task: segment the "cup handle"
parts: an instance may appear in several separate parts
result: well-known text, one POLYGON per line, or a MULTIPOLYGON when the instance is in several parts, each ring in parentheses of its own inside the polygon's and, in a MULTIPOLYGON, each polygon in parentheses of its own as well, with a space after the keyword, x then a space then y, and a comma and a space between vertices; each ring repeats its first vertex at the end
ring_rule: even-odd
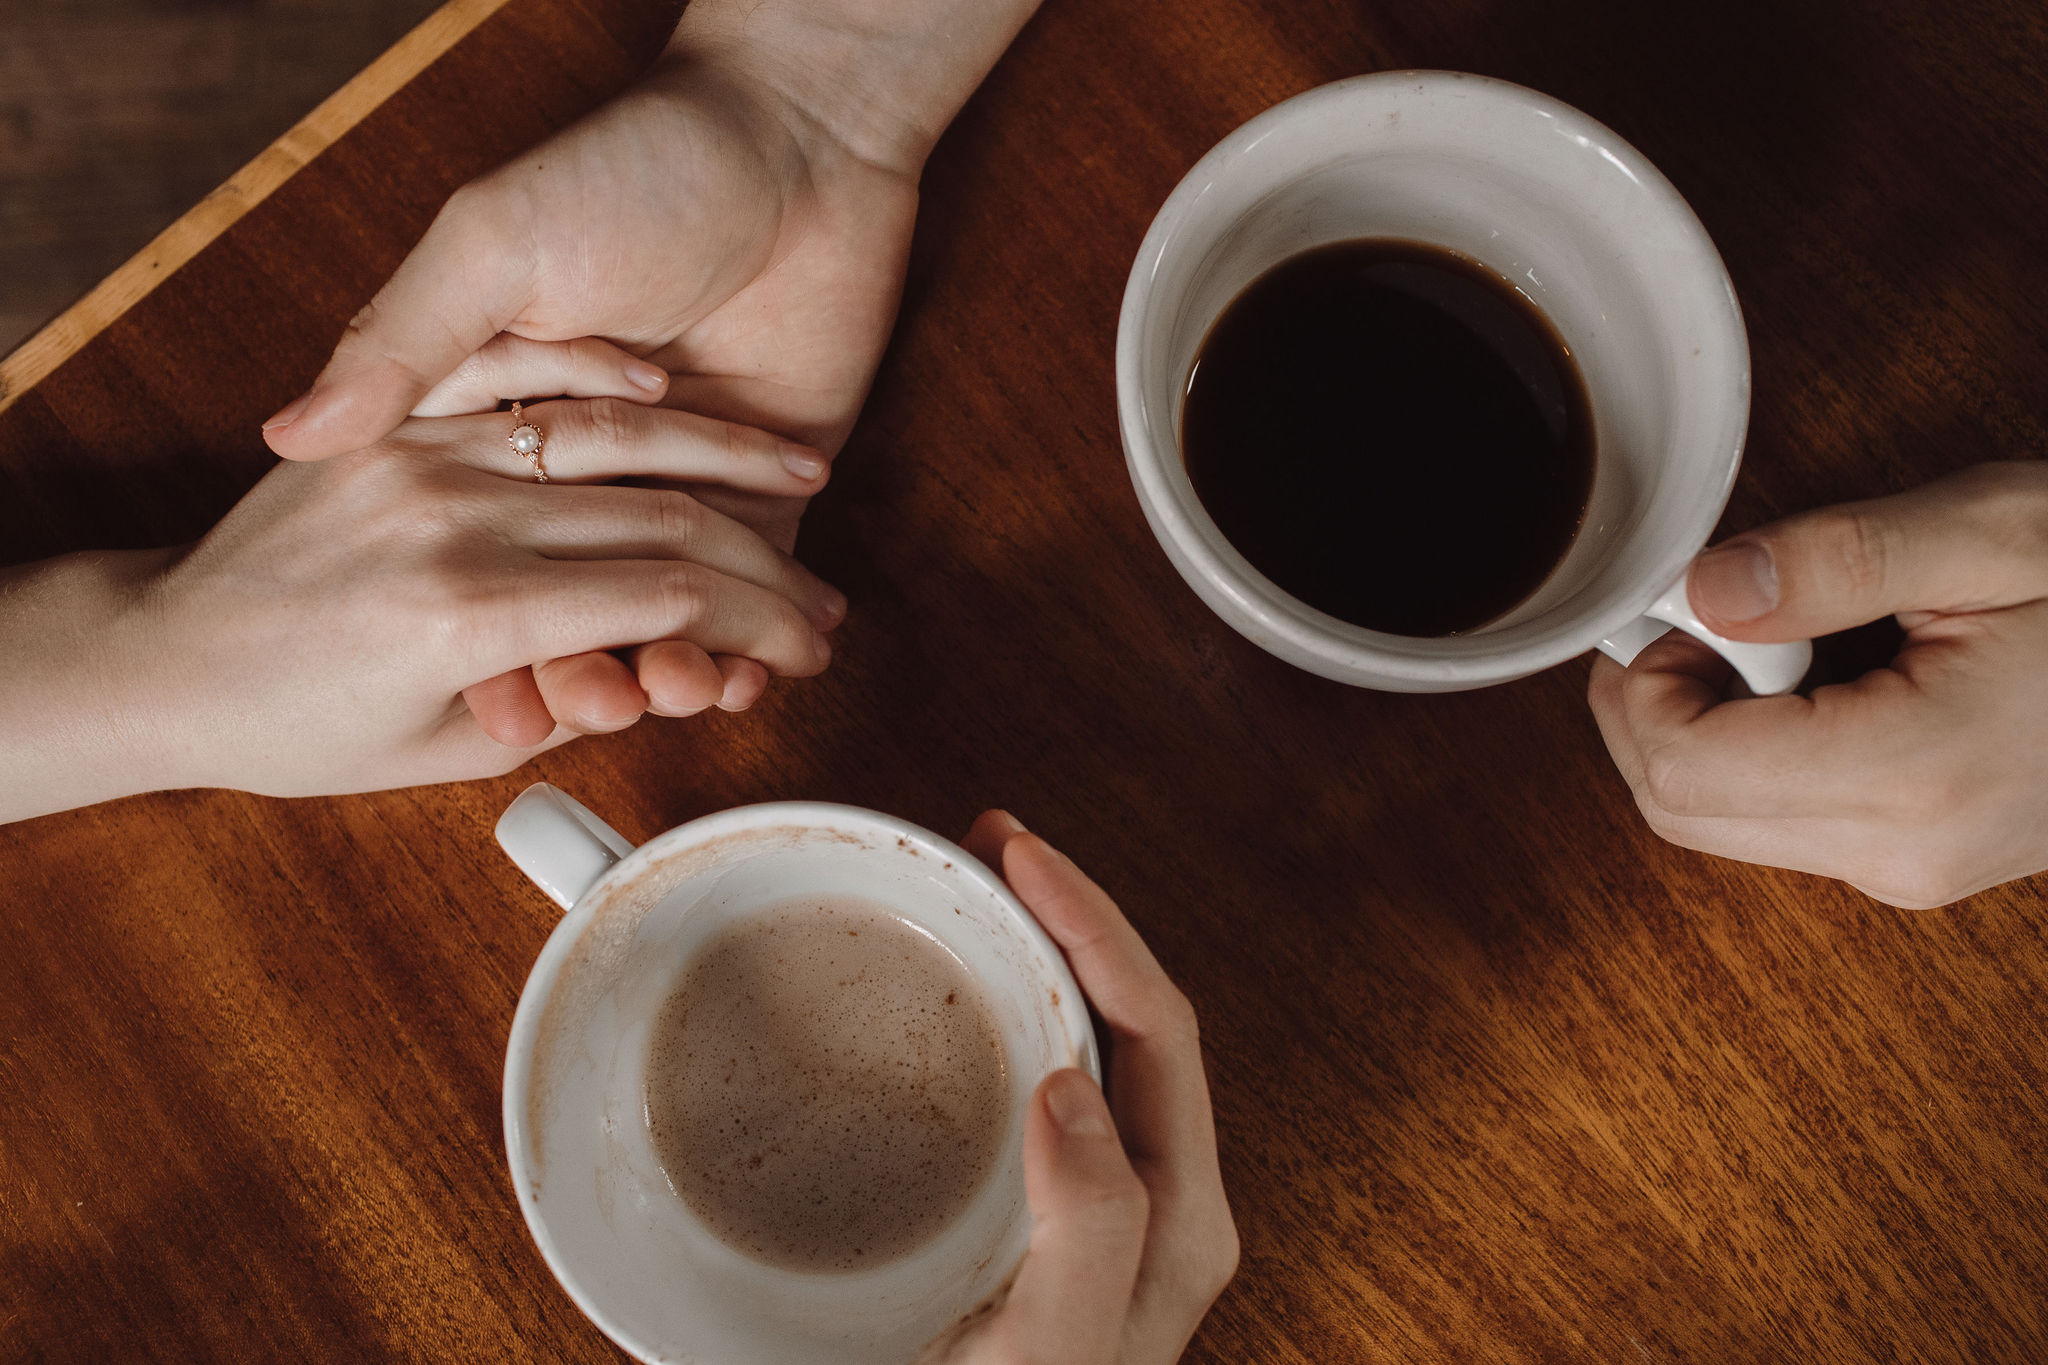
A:
POLYGON ((500 817, 495 829, 496 838, 517 867, 566 911, 618 860, 633 851, 634 846, 574 798, 548 783, 535 783, 519 795, 500 817))
POLYGON ((1727 640, 1702 625, 1688 598, 1686 574, 1682 572, 1676 582, 1641 616, 1600 642, 1602 652, 1627 667, 1642 649, 1675 626, 1710 646, 1732 665, 1756 696, 1774 696, 1792 691, 1804 677, 1812 662, 1812 642, 1752 643, 1727 640))

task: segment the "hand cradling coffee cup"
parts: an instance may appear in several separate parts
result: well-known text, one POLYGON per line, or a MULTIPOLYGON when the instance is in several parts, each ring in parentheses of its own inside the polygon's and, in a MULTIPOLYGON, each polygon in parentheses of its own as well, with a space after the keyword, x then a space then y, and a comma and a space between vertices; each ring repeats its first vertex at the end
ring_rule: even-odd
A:
POLYGON ((542 783, 524 792, 499 821, 499 839, 518 865, 569 911, 536 962, 514 1020, 505 1081, 506 1143, 522 1211, 547 1262, 581 1309, 641 1361, 714 1359, 734 1365, 826 1361, 899 1365, 1000 1292, 1023 1255, 1031 1224, 1022 1183, 1022 1124, 1031 1093, 1051 1071, 1076 1065, 1099 1079, 1100 1065, 1084 1002, 1059 952, 999 878, 952 844, 894 818, 843 806, 786 802, 722 812, 666 832, 636 850, 568 796, 542 783))
POLYGON ((1141 246, 1124 298, 1117 345, 1120 432, 1141 508, 1176 568, 1211 608, 1260 647, 1324 677, 1392 691, 1448 691, 1510 681, 1598 646, 1624 662, 1672 624, 1712 644, 1759 694, 1791 690, 1810 663, 1810 646, 1731 643, 1702 626, 1685 598, 1685 569, 1713 532, 1740 464, 1749 404, 1748 348, 1733 290, 1713 243, 1676 190, 1626 141, 1574 109, 1522 87, 1456 72, 1392 72, 1334 82, 1258 115, 1203 157, 1166 201, 1141 246))

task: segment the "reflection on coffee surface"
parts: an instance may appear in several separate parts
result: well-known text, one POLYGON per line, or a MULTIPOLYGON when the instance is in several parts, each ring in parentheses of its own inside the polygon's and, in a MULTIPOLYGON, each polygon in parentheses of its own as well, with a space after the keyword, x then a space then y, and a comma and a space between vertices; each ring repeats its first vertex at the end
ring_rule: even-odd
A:
POLYGON ((657 1018, 648 1069, 645 1117, 671 1187, 714 1233, 745 1254, 772 1265, 806 1271, 865 1269, 912 1251, 963 1212, 988 1176, 1011 1119, 1005 1048, 988 1006, 959 961, 937 941, 873 901, 814 897, 764 909, 714 936, 690 962, 657 1018))
POLYGON ((1224 310, 1201 347, 1185 398, 1181 443, 1194 489, 1223 534, 1267 579, 1314 608, 1366 628, 1413 636, 1452 635, 1485 625, 1526 600, 1560 562, 1583 521, 1591 487, 1595 444, 1589 399, 1566 345, 1530 300, 1497 273, 1455 252, 1415 241, 1376 239, 1333 243, 1292 256, 1253 282, 1224 310))

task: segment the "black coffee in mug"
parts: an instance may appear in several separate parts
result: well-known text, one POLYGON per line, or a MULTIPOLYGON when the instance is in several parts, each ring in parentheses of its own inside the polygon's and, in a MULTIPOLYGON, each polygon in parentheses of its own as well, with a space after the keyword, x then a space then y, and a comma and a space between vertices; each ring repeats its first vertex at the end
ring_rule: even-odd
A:
POLYGON ((1224 310, 1203 343, 1185 396, 1181 438, 1188 473, 1199 498, 1226 538, 1269 580, 1306 604, 1356 625, 1411 637, 1463 633, 1501 617, 1532 595, 1565 555, 1586 515, 1595 450, 1590 401, 1566 344, 1529 299, 1499 274, 1461 254, 1417 241, 1373 239, 1331 243, 1298 254, 1261 275, 1224 310))

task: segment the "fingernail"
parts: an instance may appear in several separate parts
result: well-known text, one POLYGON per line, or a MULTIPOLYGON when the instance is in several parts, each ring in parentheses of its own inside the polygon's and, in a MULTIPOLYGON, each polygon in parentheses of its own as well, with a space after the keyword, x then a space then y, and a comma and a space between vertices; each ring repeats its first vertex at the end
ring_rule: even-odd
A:
POLYGON ((1778 607, 1780 585, 1774 559, 1767 546, 1757 541, 1735 541, 1708 551, 1697 559, 1690 574, 1694 608, 1728 622, 1750 622, 1765 616, 1778 607))
POLYGON ((1071 1071, 1057 1074, 1046 1086, 1045 1101, 1050 1115, 1059 1129, 1069 1135, 1093 1137, 1114 1136, 1114 1125, 1100 1091, 1083 1073, 1071 1071))
POLYGON ((263 423, 261 429, 266 432, 290 424, 302 415, 312 401, 314 391, 311 390, 292 401, 263 423))
POLYGON ((669 377, 665 371, 654 365, 644 362, 633 362, 626 366, 625 375, 630 382, 646 391, 658 393, 664 389, 669 377))
POLYGON ((1013 815, 1005 810, 997 810, 992 813, 1003 835, 1007 837, 1026 832, 1026 827, 1013 815))
POLYGON ((826 461, 816 454, 802 448, 793 448, 785 451, 781 461, 791 473, 806 480, 813 480, 823 476, 827 467, 826 461))
POLYGON ((834 627, 843 622, 849 609, 848 599, 839 591, 828 586, 824 590, 820 606, 820 613, 827 628, 834 627))

